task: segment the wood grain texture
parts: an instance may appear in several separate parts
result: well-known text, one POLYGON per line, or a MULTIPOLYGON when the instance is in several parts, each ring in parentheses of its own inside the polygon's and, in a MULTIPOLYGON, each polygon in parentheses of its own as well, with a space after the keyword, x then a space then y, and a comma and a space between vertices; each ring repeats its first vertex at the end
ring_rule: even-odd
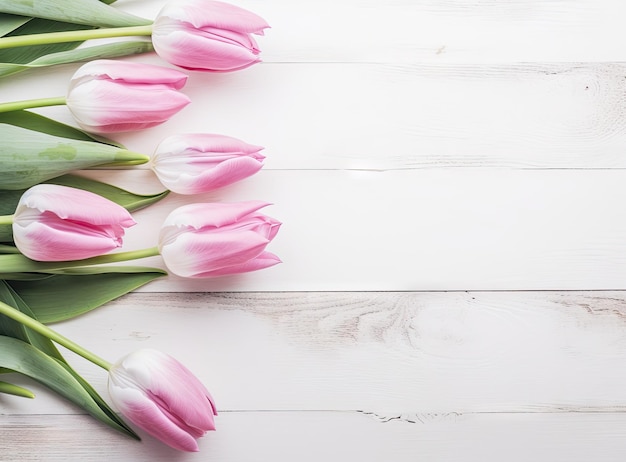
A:
MULTIPOLYGON (((211 388, 219 407, 218 431, 201 440, 200 454, 178 454, 147 436, 142 444, 126 441, 27 379, 15 379, 37 393, 35 401, 0 396, 0 459, 4 461, 324 461, 622 462, 626 454, 626 394, 624 365, 626 352, 626 213, 622 204, 626 191, 626 49, 623 45, 623 0, 301 0, 243 0, 235 2, 264 16, 274 26, 260 41, 264 63, 234 74, 191 74, 184 91, 194 102, 169 122, 150 130, 114 136, 131 149, 149 154, 166 135, 184 132, 225 133, 266 147, 266 168, 254 178, 212 194, 190 197, 172 196, 135 216, 140 224, 127 234, 126 249, 153 246, 163 217, 178 205, 199 201, 265 200, 274 204, 265 211, 286 223, 269 250, 279 254, 285 263, 265 271, 215 280, 185 281, 172 276, 77 319, 55 326, 64 334, 112 361, 137 348, 152 347, 171 353, 187 365, 211 388)), ((1 81, 0 101, 63 95, 76 66, 62 66, 1 81)), ((93 171, 83 173, 141 193, 162 189, 149 170, 93 171)), ((118 0, 114 7, 153 18, 166 0, 118 0)), ((106 375, 68 352, 73 365, 106 397, 106 375)), ((75 124, 65 107, 41 109, 41 113, 75 124)), ((129 59, 163 65, 154 54, 129 59)), ((162 265, 158 257, 143 263, 162 265)))
MULTIPOLYGON (((420 415, 497 412, 622 412, 626 405, 626 389, 624 383, 626 293, 620 292, 448 292, 308 293, 132 294, 82 317, 55 326, 60 332, 112 361, 137 348, 150 347, 170 352, 194 371, 214 393, 220 411, 334 410, 372 413, 382 420, 416 420, 420 415)), ((34 401, 8 397, 2 399, 3 414, 55 414, 76 413, 76 409, 35 386, 38 397, 34 401)), ((71 363, 106 396, 106 374, 77 357, 71 363)))
MULTIPOLYGON (((162 139, 174 133, 207 132, 227 134, 266 147, 266 169, 297 170, 311 169, 380 170, 466 167, 479 168, 626 168, 623 147, 626 143, 626 65, 621 63, 436 64, 302 63, 298 64, 265 63, 237 74, 192 74, 184 91, 194 102, 168 122, 152 129, 112 136, 134 150, 150 155, 162 139)), ((46 74, 51 84, 40 86, 37 79, 42 74, 30 74, 0 85, 0 100, 12 100, 14 94, 29 91, 34 98, 63 94, 73 67, 46 74)), ((65 106, 38 111, 70 124, 75 124, 65 106)))
MULTIPOLYGON (((304 0, 296 3, 288 0, 241 0, 236 3, 257 12, 267 19, 272 27, 260 41, 266 62, 467 62, 625 61, 626 53, 621 45, 625 4, 619 0, 441 0, 390 0, 384 1, 364 0, 304 0)), ((117 6, 147 17, 154 17, 164 1, 118 0, 117 6)))
MULTIPOLYGON (((127 249, 148 247, 157 242, 159 229, 168 211, 191 201, 233 201, 257 199, 273 203, 264 212, 286 223, 267 249, 279 255, 285 263, 260 272, 208 280, 183 280, 173 277, 151 283, 145 290, 161 291, 406 290, 515 290, 544 289, 559 290, 622 289, 626 287, 626 249, 621 243, 626 232, 626 212, 620 203, 626 192, 626 170, 536 170, 430 169, 377 172, 369 171, 264 171, 244 182, 208 195, 188 197, 173 195, 156 205, 134 215, 139 224, 128 231, 125 243, 127 249)), ((143 176, 128 172, 121 176, 101 172, 99 177, 138 189, 154 185, 154 176, 146 170, 143 176)), ((163 264, 158 257, 145 264, 163 264)))
POLYGON ((117 460, 124 461, 177 462, 215 460, 232 462, 255 461, 297 460, 305 462, 354 460, 365 461, 393 460, 408 462, 418 459, 445 462, 478 462, 504 460, 515 462, 540 461, 563 462, 621 462, 626 454, 626 442, 623 437, 626 426, 626 415, 618 413, 596 414, 583 413, 565 414, 482 414, 449 416, 441 419, 434 416, 410 423, 394 420, 384 423, 363 414, 339 412, 295 412, 263 412, 223 413, 218 418, 218 430, 202 439, 199 453, 189 454, 177 453, 147 437, 142 443, 130 442, 111 432, 103 430, 85 416, 4 416, 0 421, 0 446, 4 462, 60 462, 70 461, 93 462, 117 460))

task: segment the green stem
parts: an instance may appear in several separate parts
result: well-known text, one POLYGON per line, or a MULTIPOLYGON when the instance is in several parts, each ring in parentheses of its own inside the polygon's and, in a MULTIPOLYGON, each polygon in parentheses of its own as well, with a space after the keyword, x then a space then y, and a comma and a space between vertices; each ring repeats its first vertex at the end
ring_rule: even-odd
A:
POLYGON ((104 369, 108 371, 112 367, 111 363, 89 351, 62 335, 36 320, 5 303, 0 301, 0 314, 3 314, 52 340, 104 369))
POLYGON ((93 39, 122 37, 133 36, 150 36, 152 33, 152 25, 146 25, 142 26, 137 26, 95 29, 89 30, 67 31, 14 36, 0 38, 0 49, 10 48, 34 45, 72 42, 83 41, 93 39))
POLYGON ((14 215, 3 215, 5 216, 0 216, 0 225, 12 225, 14 217, 14 215))
POLYGON ((49 273, 53 273, 71 268, 76 268, 127 261, 160 255, 158 247, 108 254, 80 260, 50 262, 43 262, 31 260, 22 254, 0 254, 0 275, 7 273, 25 273, 32 272, 39 273, 44 272, 49 273))
POLYGON ((0 112, 8 112, 20 110, 25 109, 43 107, 49 106, 66 105, 66 97, 53 97, 51 98, 45 98, 26 100, 11 102, 4 103, 0 103, 0 112))
POLYGON ((160 254, 158 247, 155 246, 151 248, 113 253, 99 256, 86 259, 68 262, 58 262, 61 263, 77 263, 73 266, 89 266, 103 264, 114 263, 157 256, 160 254))

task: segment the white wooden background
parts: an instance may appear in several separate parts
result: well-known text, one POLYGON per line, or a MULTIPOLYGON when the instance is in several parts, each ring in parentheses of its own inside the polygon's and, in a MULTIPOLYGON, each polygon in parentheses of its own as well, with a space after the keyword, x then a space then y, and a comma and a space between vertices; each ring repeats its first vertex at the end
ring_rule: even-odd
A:
MULTIPOLYGON (((194 103, 161 127, 116 137, 130 148, 149 154, 161 138, 173 133, 196 131, 222 133, 266 146, 266 168, 255 177, 205 197, 174 196, 136 215, 140 224, 128 234, 127 248, 137 248, 154 239, 166 212, 188 201, 261 199, 274 203, 265 211, 285 223, 269 249, 283 257, 283 265, 247 275, 191 282, 169 277, 75 320, 56 325, 60 331, 111 360, 134 349, 149 346, 169 352, 188 365, 211 389, 219 405, 218 431, 200 440, 200 454, 180 454, 147 437, 141 444, 124 439, 31 382, 20 382, 38 392, 35 401, 0 397, 0 459, 4 461, 385 461, 623 461, 626 456, 626 159, 626 4, 621 0, 239 0, 235 3, 263 15, 274 27, 260 41, 264 63, 235 74, 192 74, 185 90, 194 103)), ((0 81, 0 100, 63 95, 74 65, 0 81)), ((89 172, 92 176, 142 192, 160 189, 149 170, 89 172)), ((117 7, 151 18, 163 0, 118 0, 117 7)), ((106 397, 105 374, 76 357, 73 363, 106 397)), ((41 112, 71 124, 66 108, 49 108, 41 112)), ((161 63, 155 56, 142 56, 137 61, 161 63)))

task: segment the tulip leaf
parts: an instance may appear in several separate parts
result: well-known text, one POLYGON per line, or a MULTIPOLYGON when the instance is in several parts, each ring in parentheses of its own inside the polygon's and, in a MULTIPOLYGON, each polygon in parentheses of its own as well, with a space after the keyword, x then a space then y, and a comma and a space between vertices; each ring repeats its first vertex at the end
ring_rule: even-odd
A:
POLYGON ((145 41, 131 40, 81 48, 47 53, 35 58, 28 62, 14 62, 10 61, 2 62, 5 58, 0 53, 0 78, 27 70, 56 65, 80 62, 96 59, 111 59, 130 55, 146 53, 153 50, 152 43, 145 41))
POLYGON ((21 397, 29 398, 31 399, 35 397, 34 393, 27 389, 7 382, 0 381, 0 393, 8 394, 21 397))
POLYGON ((20 253, 18 249, 14 245, 10 245, 0 244, 0 254, 15 254, 20 253))
POLYGON ((37 319, 44 323, 54 323, 79 316, 167 274, 165 271, 153 268, 117 267, 105 267, 96 269, 89 268, 93 274, 54 274, 49 277, 32 281, 15 280, 7 282, 26 303, 34 313, 37 319), (69 294, 78 292, 82 293, 80 297, 68 297, 69 294))
MULTIPOLYGON (((168 190, 152 195, 139 195, 117 187, 102 182, 71 174, 62 176, 46 182, 47 183, 63 185, 73 187, 90 191, 106 198, 122 206, 131 212, 144 208, 157 202, 164 198, 169 194, 168 190)), ((2 198, 0 194, 0 203, 2 202, 2 198)))
POLYGON ((94 141, 119 147, 124 149, 124 146, 110 139, 97 135, 91 134, 75 127, 54 120, 33 112, 22 110, 13 111, 0 113, 0 123, 8 124, 43 133, 64 138, 85 141, 94 141))
MULTIPOLYGON (((99 395, 65 360, 51 341, 42 335, 5 316, 0 316, 0 349, 3 353, 0 357, 0 369, 21 373, 39 381, 81 407, 94 417, 113 428, 134 438, 139 439, 135 432, 120 418, 113 411, 99 395), (11 345, 17 346, 17 353, 11 349, 11 345), (5 348, 7 341, 10 348, 5 348)), ((0 282, 0 299, 31 317, 36 318, 26 303, 5 283, 0 282)))
MULTIPOLYGON (((52 53, 74 49, 82 42, 79 41, 68 42, 55 44, 42 42, 41 44, 0 49, 0 62, 19 63, 27 63, 42 56, 52 53)), ((55 32, 85 30, 93 29, 95 27, 35 18, 26 18, 30 20, 19 27, 5 34, 4 37, 10 37, 55 32)), ((0 9, 6 1, 0 0, 0 9)))
POLYGON ((0 0, 0 12, 31 17, 40 18, 70 23, 102 27, 119 27, 149 25, 151 21, 130 14, 107 5, 97 0, 39 0, 35 2, 31 0, 0 0))
POLYGON ((80 407, 99 420, 135 439, 140 439, 128 426, 113 419, 114 413, 110 408, 106 413, 100 406, 104 402, 101 397, 97 402, 89 392, 75 375, 68 371, 66 366, 43 352, 27 342, 8 336, 0 336, 0 349, 2 353, 0 357, 0 366, 9 368, 38 381, 80 407))
POLYGON ((4 36, 22 26, 32 19, 32 18, 27 17, 8 14, 0 14, 0 36, 4 36))
POLYGON ((4 142, 0 144, 0 189, 18 190, 24 189, 75 170, 115 163, 121 158, 134 158, 131 152, 107 144, 91 141, 84 141, 58 137, 44 133, 27 129, 13 125, 0 123, 0 138, 4 142))

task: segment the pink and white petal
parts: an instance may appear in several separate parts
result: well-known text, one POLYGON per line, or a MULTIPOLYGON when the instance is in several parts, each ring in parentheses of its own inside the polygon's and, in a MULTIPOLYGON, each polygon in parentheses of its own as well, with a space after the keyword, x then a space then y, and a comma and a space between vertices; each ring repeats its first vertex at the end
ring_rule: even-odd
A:
POLYGON ((175 69, 168 68, 161 66, 125 61, 112 60, 95 60, 85 64, 78 69, 71 80, 83 80, 84 77, 107 77, 112 80, 130 83, 162 84, 178 90, 184 87, 188 78, 186 74, 175 69))
MULTIPOLYGON (((206 169, 202 169, 198 172, 195 168, 190 172, 181 169, 179 176, 172 181, 168 181, 167 177, 159 177, 164 186, 176 193, 183 194, 198 194, 212 191, 226 186, 246 178, 256 173, 262 168, 262 164, 255 160, 249 157, 237 157, 220 163, 212 168, 206 169)), ((157 174, 159 170, 155 170, 157 174)))
POLYGON ((263 237, 253 232, 246 231, 239 233, 182 233, 171 243, 161 248, 161 254, 168 269, 179 276, 186 277, 196 277, 200 274, 217 270, 222 268, 241 264, 261 254, 269 241, 263 237))
POLYGON ((36 209, 40 212, 51 211, 60 218, 99 225, 108 224, 118 224, 124 227, 129 227, 136 224, 129 212, 123 207, 101 196, 85 190, 57 185, 42 184, 31 187, 23 194, 16 209, 16 221, 20 222, 20 214, 24 208, 36 209))
POLYGON ((155 156, 177 156, 181 153, 193 152, 204 153, 247 154, 255 154, 264 149, 263 147, 249 144, 239 139, 232 137, 218 134, 204 133, 189 133, 187 134, 179 134, 170 136, 161 141, 155 152, 155 156))
POLYGON ((196 276, 197 278, 210 277, 214 277, 238 274, 254 271, 271 267, 282 262, 278 256, 266 251, 255 258, 244 263, 243 264, 226 267, 216 270, 199 274, 196 276))
POLYGON ((158 406, 140 391, 132 388, 123 388, 111 385, 109 383, 109 393, 114 404, 130 421, 164 443, 176 449, 191 452, 197 452, 199 449, 196 439, 173 422, 165 415, 161 411, 158 406))
POLYGON ((92 81, 82 85, 69 95, 67 99, 67 106, 80 126, 88 130, 103 133, 132 130, 151 127, 163 123, 190 103, 191 101, 186 95, 163 86, 152 86, 144 88, 136 86, 126 86, 107 81, 92 81))
POLYGON ((63 229, 55 229, 38 222, 34 222, 23 228, 19 224, 13 223, 13 232, 15 244, 24 255, 31 259, 39 261, 59 261, 80 260, 104 254, 121 246, 121 239, 115 239, 105 235, 94 233, 85 233, 69 232, 63 229))
POLYGON ((207 0, 185 0, 187 1, 169 2, 161 11, 157 17, 157 22, 160 17, 172 19, 190 23, 199 28, 209 26, 233 30, 241 32, 262 34, 263 30, 270 27, 268 23, 262 18, 254 13, 234 5, 217 1, 207 0))
POLYGON ((163 36, 153 35, 153 43, 156 53, 167 61, 180 67, 192 70, 227 71, 247 67, 260 61, 257 55, 247 48, 233 44, 229 44, 199 36, 183 31, 176 31, 163 36))
POLYGON ((198 203, 181 206, 170 213, 164 222, 163 227, 190 228, 199 229, 211 227, 219 228, 241 220, 248 215, 271 204, 263 201, 243 201, 241 202, 219 203, 198 203))

